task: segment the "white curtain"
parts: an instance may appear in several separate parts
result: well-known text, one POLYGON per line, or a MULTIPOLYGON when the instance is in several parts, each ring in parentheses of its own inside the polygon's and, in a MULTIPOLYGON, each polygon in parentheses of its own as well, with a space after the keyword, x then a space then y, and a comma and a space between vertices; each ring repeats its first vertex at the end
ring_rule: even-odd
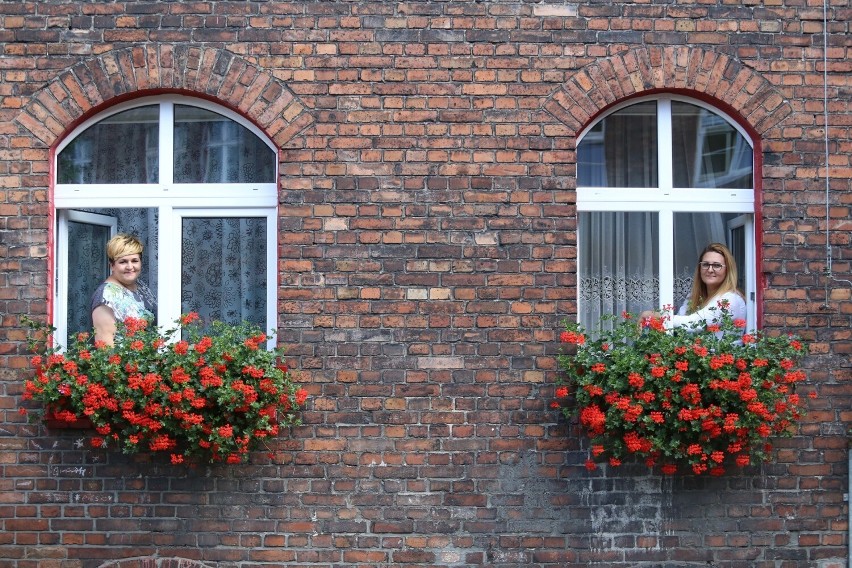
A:
POLYGON ((597 329, 601 316, 607 314, 619 315, 625 311, 633 313, 657 307, 659 303, 658 217, 656 213, 644 212, 582 212, 579 224, 580 262, 580 322, 589 329, 597 329))

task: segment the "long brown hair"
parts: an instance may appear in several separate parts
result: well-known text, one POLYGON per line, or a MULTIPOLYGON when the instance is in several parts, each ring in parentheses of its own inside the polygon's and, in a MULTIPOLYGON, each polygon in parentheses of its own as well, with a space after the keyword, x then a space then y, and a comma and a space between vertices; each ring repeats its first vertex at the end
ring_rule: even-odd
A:
POLYGON ((693 280, 692 289, 687 304, 687 313, 692 313, 706 306, 712 298, 708 298, 708 292, 707 287, 701 278, 701 269, 700 264, 705 254, 709 252, 717 253, 723 256, 726 269, 726 275, 724 280, 715 294, 720 295, 732 291, 736 292, 742 296, 742 292, 737 289, 737 280, 738 274, 735 260, 731 252, 724 244, 718 243, 710 243, 701 251, 696 264, 693 280))

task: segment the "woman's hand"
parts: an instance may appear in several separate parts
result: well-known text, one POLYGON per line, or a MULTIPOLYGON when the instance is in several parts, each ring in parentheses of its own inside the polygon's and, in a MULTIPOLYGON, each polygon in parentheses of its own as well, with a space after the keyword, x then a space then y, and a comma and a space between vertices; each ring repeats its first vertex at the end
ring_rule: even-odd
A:
POLYGON ((656 311, 650 310, 645 310, 639 314, 639 319, 640 323, 649 319, 656 317, 661 317, 662 315, 661 313, 656 311))
POLYGON ((114 345, 114 337, 117 329, 115 316, 111 308, 105 305, 99 305, 92 311, 92 318, 95 334, 95 341, 101 341, 110 346, 114 345))

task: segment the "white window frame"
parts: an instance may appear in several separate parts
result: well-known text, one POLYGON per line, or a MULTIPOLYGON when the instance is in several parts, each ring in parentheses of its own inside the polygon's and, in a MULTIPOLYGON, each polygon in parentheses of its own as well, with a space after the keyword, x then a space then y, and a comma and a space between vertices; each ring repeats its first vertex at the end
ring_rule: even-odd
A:
MULTIPOLYGON (((206 208, 175 208, 166 214, 171 222, 160 223, 159 243, 159 253, 164 260, 160 262, 160 272, 158 276, 158 298, 163 298, 158 303, 158 313, 178 314, 167 321, 174 321, 180 314, 180 288, 177 287, 178 294, 168 294, 164 288, 175 288, 165 283, 181 282, 181 260, 179 254, 173 254, 163 257, 164 249, 183 250, 182 229, 182 219, 203 217, 216 218, 236 217, 241 218, 265 218, 267 223, 266 238, 266 269, 267 275, 266 298, 266 321, 275 323, 277 306, 276 249, 276 210, 268 208, 206 208)), ((270 348, 274 345, 270 338, 270 348)), ((165 212, 161 208, 160 215, 165 212)))
MULTIPOLYGON (((743 223, 745 231, 747 267, 740 267, 745 270, 747 290, 745 291, 749 327, 756 327, 756 262, 754 225, 755 205, 755 189, 697 188, 679 188, 673 186, 671 106, 673 101, 683 102, 706 109, 722 117, 739 132, 753 149, 754 142, 745 130, 729 116, 717 108, 696 99, 675 95, 658 95, 631 99, 617 105, 588 125, 578 136, 577 147, 589 131, 608 116, 622 109, 642 102, 653 101, 657 102, 657 146, 658 186, 653 188, 601 187, 577 187, 577 211, 652 212, 659 215, 659 267, 670 267, 674 266, 674 214, 678 212, 703 213, 738 213, 747 218, 743 223)), ((661 269, 659 275, 660 309, 674 303, 674 275, 670 269, 661 269)), ((583 247, 578 234, 577 253, 580 267, 583 247)))
POLYGON ((157 318, 161 325, 169 325, 180 316, 180 287, 168 284, 179 281, 180 265, 180 231, 174 232, 183 216, 236 217, 267 217, 267 331, 277 328, 277 264, 278 150, 274 143, 254 125, 236 113, 203 99, 176 95, 160 95, 136 99, 116 105, 80 124, 57 146, 53 156, 54 187, 53 206, 57 214, 57 237, 54 241, 55 275, 53 320, 60 343, 67 335, 67 317, 63 310, 67 297, 67 283, 62 280, 67 272, 67 238, 67 226, 64 222, 75 208, 156 208, 159 213, 158 239, 157 318), (173 183, 173 129, 164 127, 173 123, 175 105, 181 104, 198 107, 220 114, 248 129, 270 148, 275 164, 274 181, 266 183, 173 183), (158 183, 146 184, 61 184, 56 181, 59 155, 73 140, 88 128, 110 116, 133 108, 159 104, 159 158, 158 183))

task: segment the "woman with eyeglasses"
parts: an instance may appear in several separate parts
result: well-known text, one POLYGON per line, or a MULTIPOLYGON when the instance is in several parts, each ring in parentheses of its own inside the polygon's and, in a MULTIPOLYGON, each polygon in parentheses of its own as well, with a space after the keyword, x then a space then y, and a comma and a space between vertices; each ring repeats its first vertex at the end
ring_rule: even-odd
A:
MULTIPOLYGON (((725 245, 718 243, 710 243, 700 254, 693 278, 692 290, 688 299, 680 308, 677 314, 673 315, 664 322, 667 328, 692 328, 721 322, 723 306, 734 320, 746 320, 746 304, 743 296, 737 288, 737 268, 732 253, 725 245)), ((639 315, 642 320, 660 315, 650 310, 639 315)))

